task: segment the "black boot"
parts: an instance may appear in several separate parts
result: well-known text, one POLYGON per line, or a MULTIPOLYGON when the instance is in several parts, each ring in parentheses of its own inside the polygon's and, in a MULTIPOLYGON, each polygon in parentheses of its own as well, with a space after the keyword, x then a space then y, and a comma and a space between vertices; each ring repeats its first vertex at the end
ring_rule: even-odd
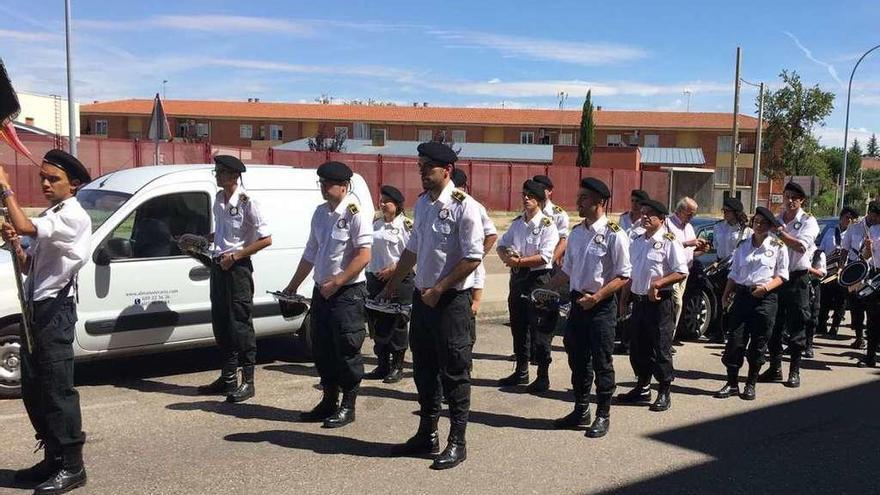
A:
POLYGON ((240 403, 254 397, 255 393, 254 378, 254 365, 247 365, 242 368, 242 382, 238 388, 227 396, 226 401, 232 403, 240 403))
POLYGON ((403 365, 405 353, 404 349, 399 351, 393 351, 391 358, 391 366, 389 371, 383 380, 384 383, 391 384, 399 382, 403 376, 403 365))
POLYGON ((563 417, 554 420, 553 425, 555 429, 566 429, 584 427, 590 424, 591 417, 591 413, 589 404, 586 398, 580 400, 576 400, 573 411, 563 417))
POLYGON ((723 399, 735 395, 739 395, 738 376, 738 368, 728 367, 727 372, 728 380, 724 387, 714 394, 715 398, 723 399))
POLYGON ((646 378, 639 378, 635 387, 628 392, 624 393, 618 395, 618 399, 622 402, 629 403, 636 403, 649 401, 651 397, 650 386, 650 377, 646 378))
POLYGON ((611 394, 607 393, 608 394, 600 394, 597 398, 597 410, 596 417, 592 425, 585 431, 585 436, 589 438, 599 438, 606 435, 610 426, 610 416, 611 394))
POLYGON ((498 387, 505 387, 528 384, 529 379, 528 364, 528 360, 518 360, 515 370, 512 374, 498 381, 498 387))
POLYGON ((82 450, 82 444, 65 448, 62 454, 62 464, 60 469, 49 479, 39 485, 35 489, 34 494, 39 495, 63 494, 86 484, 87 479, 83 461, 82 450))
POLYGON ((759 367, 756 367, 754 370, 750 365, 747 377, 745 386, 742 393, 740 394, 740 398, 744 400, 755 400, 756 396, 756 384, 758 380, 758 375, 759 367))
POLYGON ((782 357, 772 357, 770 363, 770 367, 764 372, 759 375, 758 382, 767 383, 782 381, 783 377, 781 367, 782 357))
POLYGON ((794 353, 792 353, 789 371, 789 376, 787 381, 784 385, 790 388, 798 388, 800 385, 800 376, 799 371, 800 367, 801 355, 798 351, 794 353))
POLYGON ((416 434, 404 443, 393 446, 391 450, 393 455, 398 456, 409 456, 435 454, 440 451, 439 442, 439 438, 437 430, 438 416, 421 417, 418 430, 416 434))
POLYGON ((219 377, 208 385, 199 386, 197 390, 199 395, 229 395, 237 389, 238 385, 238 380, 235 366, 224 366, 219 377))
POLYGON ((300 414, 300 420, 310 422, 321 421, 334 414, 338 407, 339 389, 337 385, 325 385, 323 391, 323 396, 320 402, 311 410, 300 414))
POLYGON ((649 408, 651 411, 660 412, 668 410, 671 406, 671 395, 670 391, 671 385, 668 381, 665 383, 660 383, 657 398, 653 404, 649 408))
POLYGON ((465 460, 467 456, 465 437, 466 423, 452 423, 450 429, 447 446, 435 459, 430 468, 436 470, 441 470, 453 468, 465 460))
POLYGON ((384 351, 377 354, 377 367, 370 372, 364 375, 364 379, 371 380, 382 380, 387 376, 390 370, 390 353, 384 351))
POLYGON ((856 340, 851 344, 851 348, 856 349, 865 349, 866 345, 864 340, 861 336, 857 336, 856 340))
POLYGON ((341 402, 339 408, 330 416, 325 419, 323 425, 324 428, 340 428, 355 421, 355 405, 358 393, 359 386, 355 385, 354 387, 343 392, 341 402))
POLYGON ((527 386, 527 391, 534 394, 544 392, 548 390, 550 385, 549 376, 549 363, 547 364, 539 364, 538 367, 536 379, 527 386))
POLYGON ((814 358, 814 352, 812 344, 809 344, 804 350, 802 354, 803 357, 811 359, 814 358))
POLYGON ((38 483, 46 480, 62 468, 62 459, 60 450, 47 446, 41 441, 38 448, 44 449, 44 459, 30 468, 19 470, 14 473, 14 481, 17 483, 38 483))

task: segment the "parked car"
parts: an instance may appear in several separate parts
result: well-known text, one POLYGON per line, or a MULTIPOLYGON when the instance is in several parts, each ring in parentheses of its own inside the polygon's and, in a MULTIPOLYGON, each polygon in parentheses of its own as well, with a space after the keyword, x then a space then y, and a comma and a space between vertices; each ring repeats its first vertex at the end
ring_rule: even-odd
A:
MULTIPOLYGON (((212 205, 218 189, 212 174, 213 165, 172 165, 119 170, 95 179, 76 195, 93 221, 92 254, 78 276, 79 303, 73 348, 78 361, 213 345, 209 291, 209 269, 179 251, 175 238, 185 233, 204 234, 212 232, 212 205)), ((249 195, 258 202, 272 233, 273 245, 254 256, 254 326, 258 337, 283 334, 298 334, 307 346, 311 341, 307 313, 287 321, 281 314, 278 305, 266 290, 283 290, 296 268, 308 238, 313 211, 322 201, 314 169, 250 165, 243 179, 249 195)), ((0 285, 0 397, 13 397, 20 393, 19 324, 21 316, 14 283, 0 285)), ((371 193, 361 175, 352 177, 352 190, 364 208, 372 209, 371 193)), ((0 280, 12 281, 11 259, 7 251, 0 261, 0 280)), ((310 278, 299 291, 310 298, 312 287, 310 278)))
POLYGON ((710 250, 695 258, 690 270, 685 290, 684 304, 677 334, 686 339, 695 340, 705 335, 712 326, 717 324, 722 313, 721 306, 721 299, 726 279, 719 280, 718 257, 715 251, 713 242, 714 226, 723 219, 708 217, 696 217, 691 221, 698 238, 707 240, 710 244, 710 250))

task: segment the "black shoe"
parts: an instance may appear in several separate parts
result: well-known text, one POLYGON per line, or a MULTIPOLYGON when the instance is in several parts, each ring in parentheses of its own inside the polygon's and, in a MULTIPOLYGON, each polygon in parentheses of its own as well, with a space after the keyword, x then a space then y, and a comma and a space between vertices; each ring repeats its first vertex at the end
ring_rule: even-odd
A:
POLYGON ((338 388, 334 386, 326 386, 323 391, 323 396, 320 402, 311 410, 300 414, 300 421, 313 422, 322 421, 335 413, 338 408, 338 388))
POLYGON ((679 339, 674 339, 672 343, 673 346, 684 346, 684 343, 679 339))
POLYGON ((740 394, 740 398, 748 401, 755 400, 756 396, 756 387, 755 383, 746 382, 744 389, 742 393, 740 394))
POLYGON ((866 348, 866 344, 863 338, 856 338, 856 340, 851 344, 851 348, 856 349, 864 349, 866 348))
POLYGON ((198 395, 229 395, 235 391, 238 387, 238 380, 237 376, 234 372, 230 375, 222 375, 208 385, 199 386, 197 389, 198 395))
POLYGON ((377 356, 378 365, 370 372, 365 374, 363 378, 369 380, 383 380, 388 375, 391 370, 390 365, 390 354, 383 353, 377 356))
POLYGON ((731 383, 729 382, 724 385, 724 387, 716 392, 713 397, 720 399, 725 399, 740 394, 738 383, 731 383))
POLYGON ((233 392, 226 397, 226 402, 233 403, 238 403, 243 402, 255 396, 255 388, 254 383, 242 382, 238 388, 233 392))
POLYGON ((762 383, 769 383, 781 381, 783 380, 781 365, 771 365, 765 372, 761 373, 758 377, 758 381, 762 383))
POLYGON ((325 419, 323 423, 323 428, 340 428, 355 421, 355 409, 344 406, 340 406, 335 413, 325 419))
POLYGON ((48 479, 54 474, 61 469, 62 465, 61 457, 59 453, 51 452, 43 446, 44 450, 44 459, 30 468, 15 471, 13 480, 17 483, 39 483, 48 479))
POLYGON ((618 342, 614 346, 613 350, 613 354, 618 355, 625 355, 629 354, 629 346, 623 343, 618 342))
POLYGON ((524 385, 529 383, 529 375, 527 367, 525 370, 516 369, 512 374, 508 376, 498 380, 497 385, 500 387, 507 387, 519 385, 524 385))
POLYGON ((393 368, 384 378, 382 383, 390 384, 397 383, 401 381, 403 377, 403 368, 393 368))
POLYGON ((800 378, 798 369, 791 369, 789 375, 787 382, 786 380, 785 386, 791 388, 798 388, 800 385, 800 378))
POLYGON ((461 444, 450 441, 445 448, 435 459, 430 467, 431 469, 438 470, 442 470, 454 468, 467 458, 466 445, 462 443, 461 444))
POLYGON ((589 425, 591 420, 591 412, 589 406, 580 406, 576 405, 573 411, 561 418, 559 418, 553 421, 553 427, 556 429, 566 429, 584 427, 589 425))
POLYGON ((533 382, 528 385, 526 389, 529 393, 535 394, 544 392, 548 390, 550 386, 549 375, 549 365, 539 365, 536 378, 533 382))
POLYGON ((806 358, 810 358, 810 359, 814 358, 814 351, 812 347, 806 347, 802 353, 802 356, 806 358))
POLYGON ((599 438, 605 436, 609 429, 610 425, 610 417, 597 416, 594 421, 592 425, 585 431, 585 436, 589 438, 599 438))
POLYGON ((876 368, 877 366, 876 359, 863 359, 858 362, 858 367, 861 368, 876 368))
POLYGON ((652 411, 656 412, 660 412, 668 410, 671 406, 671 397, 670 388, 669 384, 660 384, 660 386, 657 397, 655 401, 649 408, 652 411))
POLYGON ((440 453, 439 438, 437 430, 437 418, 422 418, 420 421, 419 429, 415 435, 402 444, 392 446, 391 451, 392 455, 399 456, 417 456, 435 454, 440 453))
POLYGON ((34 491, 34 495, 48 495, 63 494, 85 485, 87 481, 86 471, 84 467, 80 466, 78 470, 71 470, 64 468, 57 471, 54 476, 37 486, 34 491))
POLYGON ((643 385, 638 385, 628 392, 619 394, 617 397, 619 401, 626 403, 637 403, 650 401, 651 397, 650 385, 642 386, 643 385))

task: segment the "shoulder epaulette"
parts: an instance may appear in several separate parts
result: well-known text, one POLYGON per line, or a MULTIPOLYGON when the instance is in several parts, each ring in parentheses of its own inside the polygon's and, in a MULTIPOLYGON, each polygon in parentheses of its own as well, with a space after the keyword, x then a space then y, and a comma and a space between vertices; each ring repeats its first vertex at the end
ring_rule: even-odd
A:
POLYGON ((669 240, 674 240, 676 239, 675 235, 671 232, 666 232, 663 237, 669 240))
POLYGON ((405 218, 403 222, 404 226, 407 231, 412 231, 413 227, 413 221, 408 218, 405 218))
POLYGON ((616 233, 616 232, 620 232, 622 230, 620 226, 617 223, 613 222, 608 222, 608 224, 607 224, 610 229, 611 230, 616 233))
POLYGON ((515 221, 523 218, 523 215, 521 214, 513 218, 512 222, 516 222, 515 221))
POLYGON ((783 247, 784 245, 784 244, 781 240, 777 239, 775 239, 770 243, 778 247, 783 247))
POLYGON ((454 191, 450 194, 455 200, 459 202, 463 202, 466 198, 466 194, 459 190, 452 190, 454 191))
POLYGON ((811 217, 812 216, 811 213, 807 212, 806 211, 804 217, 807 218, 811 217))
POLYGON ((55 213, 58 213, 64 206, 65 203, 61 202, 63 203, 60 203, 51 210, 55 213))
POLYGON ((552 208, 552 211, 557 214, 562 213, 564 210, 560 207, 558 205, 554 205, 552 208))
POLYGON ((246 194, 242 193, 241 193, 239 197, 240 198, 239 201, 242 202, 246 202, 250 199, 249 198, 246 194))
POLYGON ((546 226, 547 226, 551 225, 551 221, 549 218, 545 217, 543 217, 541 221, 541 225, 546 226))
POLYGON ((347 208, 348 211, 352 214, 358 214, 360 210, 359 210, 358 206, 354 203, 350 203, 347 208))

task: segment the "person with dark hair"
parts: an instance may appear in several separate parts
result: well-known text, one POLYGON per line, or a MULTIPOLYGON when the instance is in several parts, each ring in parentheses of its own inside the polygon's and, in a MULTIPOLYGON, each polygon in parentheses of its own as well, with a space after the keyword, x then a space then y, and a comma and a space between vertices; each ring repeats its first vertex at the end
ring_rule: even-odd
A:
POLYGON ((734 249, 731 268, 722 298, 723 306, 730 306, 729 337, 721 360, 727 369, 728 382, 713 396, 724 399, 737 394, 745 400, 755 400, 757 378, 764 361, 764 350, 773 328, 777 315, 778 289, 788 277, 788 251, 782 242, 769 235, 770 230, 778 226, 778 221, 767 207, 758 207, 752 221, 754 231, 734 249), (745 356, 749 365, 745 388, 741 395, 739 388, 739 372, 745 356))
POLYGON ((640 235, 644 232, 638 232, 641 226, 640 217, 641 217, 640 206, 642 201, 649 199, 649 195, 646 191, 639 189, 635 189, 631 191, 630 199, 631 203, 629 210, 621 214, 619 223, 621 227, 631 237, 640 235))
MULTIPOLYGON (((869 367, 873 368, 877 366, 876 356, 878 345, 880 345, 880 303, 877 293, 867 299, 863 300, 867 311, 867 341, 865 359, 859 362, 859 367, 869 367)), ((871 220, 871 225, 868 229, 867 235, 862 247, 861 257, 868 260, 871 268, 871 275, 875 276, 880 273, 880 201, 874 200, 869 203, 868 210, 868 216, 871 220)))
MULTIPOLYGON (((880 223, 880 214, 872 213, 870 209, 862 220, 853 224, 845 231, 841 243, 841 248, 847 252, 847 263, 858 261, 867 238, 866 232, 880 223)), ((852 292, 848 292, 846 298, 850 313, 850 328, 854 331, 855 339, 851 345, 852 349, 864 349, 866 345, 864 334, 866 311, 865 303, 852 292)))
POLYGON ((810 312, 806 327, 806 343, 802 353, 802 357, 809 358, 814 358, 814 353, 813 344, 818 324, 821 301, 820 285, 822 280, 827 274, 827 267, 825 253, 820 249, 814 249, 811 264, 808 270, 810 275, 809 298, 810 304, 809 306, 810 312))
MULTIPOLYGON (((816 331, 817 335, 836 335, 844 315, 847 290, 835 281, 820 284, 820 298, 821 302, 816 331), (830 329, 827 322, 833 310, 830 329)), ((851 224, 857 220, 860 215, 856 209, 850 206, 844 206, 840 213, 838 224, 832 228, 827 228, 818 242, 818 248, 825 253, 826 261, 829 266, 833 263, 837 265, 839 271, 845 264, 848 256, 843 247, 843 238, 851 224)))
MULTIPOLYGON (((404 213, 404 195, 396 188, 389 185, 383 185, 380 190, 379 206, 382 214, 373 224, 373 234, 370 263, 366 267, 367 290, 371 298, 375 298, 393 274, 399 260, 413 229, 413 223, 404 213)), ((409 317, 401 314, 394 315, 368 309, 367 314, 371 325, 374 342, 374 351, 378 360, 378 366, 363 377, 367 379, 380 379, 387 383, 396 383, 402 379, 404 357, 408 344, 408 329, 409 317)), ((412 302, 413 274, 409 273, 402 281, 393 302, 408 305, 412 302)))
MULTIPOLYGON (((729 259, 740 242, 748 238, 752 233, 748 218, 743 209, 743 205, 739 199, 729 197, 724 199, 722 209, 723 219, 713 227, 713 243, 719 260, 729 259)), ((709 340, 716 343, 724 343, 726 331, 724 326, 728 315, 722 314, 707 332, 709 340)), ((722 269, 715 275, 721 287, 725 284, 729 274, 729 269, 722 269)))
POLYGON ((74 386, 74 356, 73 345, 76 320, 76 279, 78 271, 87 263, 91 248, 92 223, 90 218, 76 198, 76 191, 91 180, 89 172, 79 160, 64 151, 56 149, 46 153, 39 168, 39 182, 44 196, 52 207, 37 218, 29 219, 17 202, 8 173, 0 164, 0 202, 7 208, 9 223, 2 223, 2 238, 9 243, 26 278, 24 292, 29 314, 30 338, 22 334, 20 360, 22 399, 40 447, 44 450, 44 459, 32 467, 14 472, 14 480, 19 483, 38 483, 34 493, 39 494, 65 493, 87 483, 83 457, 84 434, 78 393, 74 386), (22 248, 20 236, 29 236, 36 240, 26 251, 22 248))
POLYGON ((516 365, 514 373, 498 381, 499 387, 528 384, 530 360, 536 362, 538 367, 536 380, 526 387, 530 393, 540 393, 549 389, 549 369, 551 361, 551 345, 556 319, 544 317, 546 313, 558 313, 557 308, 540 308, 529 300, 533 291, 545 288, 550 280, 553 251, 559 239, 555 224, 542 210, 546 197, 546 189, 543 184, 533 180, 527 180, 522 185, 523 211, 514 220, 499 242, 497 252, 501 260, 510 270, 508 304, 516 365))
POLYGON ((313 269, 314 288, 312 294, 311 320, 313 327, 313 353, 322 388, 322 399, 314 408, 300 415, 302 421, 323 421, 323 428, 340 428, 355 421, 356 401, 364 371, 361 349, 366 335, 365 318, 366 279, 364 271, 371 259, 371 246, 373 237, 372 216, 351 192, 351 180, 353 173, 349 165, 331 160, 319 166, 317 170, 322 196, 325 201, 316 208, 312 217, 308 241, 296 271, 285 290, 289 294, 294 294, 313 269))
MULTIPOLYGON (((480 213, 484 236, 484 253, 489 253, 494 245, 498 237, 498 232, 484 205, 471 195, 470 197, 477 201, 480 213)), ((485 287, 486 273, 485 265, 482 261, 474 273, 474 285, 472 291, 472 312, 475 319, 482 303, 483 292, 485 287)), ((468 179, 467 174, 461 168, 455 168, 452 173, 452 181, 456 189, 469 194, 468 179)))
POLYGON ((557 267, 561 265, 564 254, 567 247, 567 240, 570 230, 569 226, 570 220, 567 212, 561 207, 552 203, 552 197, 554 185, 549 176, 545 175, 536 175, 531 179, 545 186, 547 199, 544 204, 543 211, 546 216, 550 217, 556 226, 559 236, 559 240, 554 250, 552 264, 557 267))

